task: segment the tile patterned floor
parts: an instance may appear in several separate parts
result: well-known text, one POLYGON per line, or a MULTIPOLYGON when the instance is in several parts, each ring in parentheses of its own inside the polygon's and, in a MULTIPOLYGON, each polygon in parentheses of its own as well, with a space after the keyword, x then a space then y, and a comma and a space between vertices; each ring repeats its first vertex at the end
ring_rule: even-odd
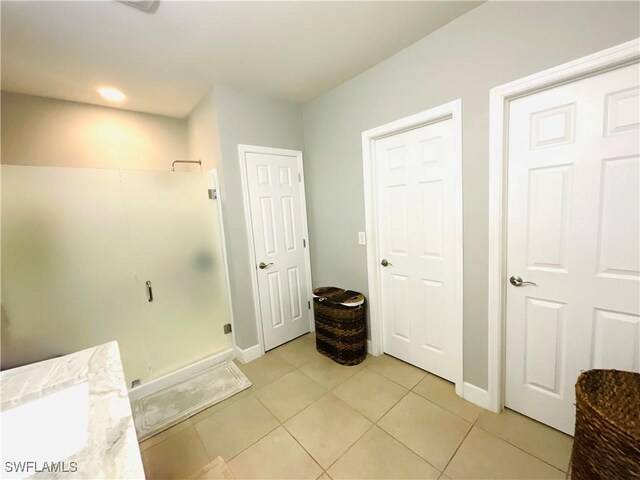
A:
POLYGON ((572 443, 571 437, 509 410, 498 415, 483 410, 457 396, 452 384, 389 356, 371 357, 356 367, 342 367, 316 352, 314 339, 312 333, 275 349, 259 359, 239 367, 253 383, 252 387, 141 443, 145 471, 148 479, 187 479, 217 457, 222 456, 238 479, 513 479, 563 479, 568 466, 572 443))

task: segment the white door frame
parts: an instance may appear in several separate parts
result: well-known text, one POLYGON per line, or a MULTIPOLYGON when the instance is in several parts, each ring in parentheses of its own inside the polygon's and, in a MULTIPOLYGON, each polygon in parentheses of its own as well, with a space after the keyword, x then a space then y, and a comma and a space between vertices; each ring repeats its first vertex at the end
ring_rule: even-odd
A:
POLYGON ((243 197, 244 214, 247 232, 248 246, 252 284, 252 294, 255 311, 255 318, 261 357, 265 352, 262 319, 258 286, 257 261, 255 257, 254 241, 254 233, 251 216, 248 178, 245 159, 248 153, 252 153, 293 157, 297 159, 298 167, 300 195, 303 220, 303 233, 306 244, 304 251, 307 285, 308 289, 307 296, 311 306, 309 312, 310 332, 315 331, 311 275, 310 249, 309 240, 304 176, 302 151, 239 144, 238 149, 243 197))
POLYGON ((500 412, 504 405, 504 368, 505 338, 506 277, 507 187, 508 114, 510 101, 537 92, 638 62, 640 58, 640 38, 625 43, 494 88, 490 92, 490 146, 489 169, 489 223, 488 320, 488 379, 489 409, 495 412, 500 412))
POLYGON ((378 238, 376 157, 375 141, 396 134, 447 119, 452 119, 454 142, 452 160, 455 166, 455 191, 456 204, 453 208, 456 212, 455 225, 455 261, 457 274, 456 283, 456 302, 455 323, 458 340, 458 348, 455 385, 457 394, 462 396, 463 374, 462 375, 463 335, 463 257, 462 194, 462 100, 458 99, 445 104, 363 132, 362 137, 367 247, 367 255, 371 349, 373 355, 383 354, 383 338, 381 281, 379 265, 380 251, 378 238))

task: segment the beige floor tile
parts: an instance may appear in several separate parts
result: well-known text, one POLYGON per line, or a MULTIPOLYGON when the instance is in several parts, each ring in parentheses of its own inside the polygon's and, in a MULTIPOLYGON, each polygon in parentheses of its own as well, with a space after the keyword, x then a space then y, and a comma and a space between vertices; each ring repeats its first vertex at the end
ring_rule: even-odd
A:
POLYGON ((309 378, 309 377, 297 370, 294 370, 267 385, 256 392, 258 398, 271 412, 277 418, 282 422, 287 420, 300 411, 327 393, 326 389, 309 378))
POLYGON ((273 353, 281 357, 289 363, 296 367, 299 367, 304 364, 320 358, 323 356, 316 349, 314 341, 307 339, 305 334, 305 336, 292 341, 281 346, 273 350, 273 353))
POLYGON ((347 403, 359 412, 374 422, 378 421, 382 416, 406 394, 408 390, 386 378, 367 368, 364 368, 333 390, 334 394, 347 403))
POLYGON ((371 427, 372 423, 334 395, 329 393, 285 423, 285 427, 290 432, 325 470, 367 430, 371 427))
POLYGON ((379 428, 374 426, 349 449, 328 471, 333 479, 437 479, 440 472, 406 447, 379 428))
POLYGON ((240 369, 249 379, 255 389, 259 388, 282 376, 295 368, 280 356, 268 351, 268 353, 257 359, 247 363, 243 364, 236 360, 236 363, 240 369))
POLYGON ((438 480, 451 480, 450 477, 446 476, 443 472, 443 475, 442 473, 438 480))
POLYGON ((484 410, 478 419, 477 426, 491 433, 537 457, 563 471, 567 470, 571 454, 573 441, 572 437, 518 413, 506 409, 500 414, 495 414, 484 410))
POLYGON ((236 478, 231 471, 222 457, 216 457, 215 459, 198 472, 191 477, 190 480, 232 480, 236 478))
POLYGON ((434 375, 426 375, 413 389, 414 392, 452 412, 461 417, 473 423, 478 417, 483 408, 469 402, 458 396, 455 392, 455 385, 434 375))
POLYGON ((213 405, 202 411, 197 413, 189 418, 192 425, 194 425, 204 419, 211 415, 236 402, 241 399, 251 395, 256 392, 256 388, 252 386, 218 403, 213 405))
POLYGON ((143 452, 149 448, 167 439, 184 430, 188 429, 191 425, 189 420, 185 420, 143 441, 139 443, 139 447, 141 452, 143 452))
POLYGON ((252 395, 240 400, 218 412, 211 415, 195 424, 195 428, 199 435, 210 458, 221 456, 227 461, 280 425, 274 416, 252 395))
POLYGON ((362 365, 350 366, 343 366, 323 356, 322 358, 306 364, 302 365, 299 369, 313 380, 328 389, 332 389, 340 384, 363 368, 362 365))
POLYGON ((146 478, 150 480, 161 479, 181 479, 188 478, 209 463, 209 457, 194 428, 189 425, 186 429, 146 449, 142 454, 143 461, 146 478))
POLYGON ((403 386, 408 389, 412 389, 426 374, 426 372, 418 368, 401 361, 391 356, 385 354, 378 357, 372 357, 370 363, 366 365, 378 373, 403 386))
POLYGON ((315 479, 324 472, 318 465, 283 427, 279 427, 230 461, 229 466, 236 477, 240 479, 315 479))
POLYGON ((319 477, 318 476, 318 480, 332 480, 330 476, 325 472, 319 477))
POLYGON ((438 469, 443 470, 471 427, 470 423, 414 393, 410 392, 379 421, 378 425, 438 469))
POLYGON ((467 437, 446 469, 444 473, 452 479, 458 480, 467 479, 507 479, 511 480, 522 479, 565 479, 565 474, 540 460, 475 426, 467 437))

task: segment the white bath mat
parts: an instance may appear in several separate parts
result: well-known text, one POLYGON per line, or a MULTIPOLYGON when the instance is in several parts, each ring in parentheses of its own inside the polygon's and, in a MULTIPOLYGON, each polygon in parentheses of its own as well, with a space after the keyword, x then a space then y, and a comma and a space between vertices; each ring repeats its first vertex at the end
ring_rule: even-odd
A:
POLYGON ((156 434, 205 409, 251 386, 251 383, 232 361, 228 361, 202 371, 191 377, 164 389, 154 392, 131 403, 138 440, 141 441, 156 434))

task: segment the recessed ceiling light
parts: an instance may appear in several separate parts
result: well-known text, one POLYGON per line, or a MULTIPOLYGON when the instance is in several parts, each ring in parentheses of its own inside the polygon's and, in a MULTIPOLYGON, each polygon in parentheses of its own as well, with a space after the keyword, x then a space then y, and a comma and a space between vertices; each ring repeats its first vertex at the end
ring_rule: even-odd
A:
POLYGON ((103 87, 98 89, 98 93, 104 98, 110 101, 118 102, 122 102, 126 99, 126 95, 118 89, 110 87, 103 87))

